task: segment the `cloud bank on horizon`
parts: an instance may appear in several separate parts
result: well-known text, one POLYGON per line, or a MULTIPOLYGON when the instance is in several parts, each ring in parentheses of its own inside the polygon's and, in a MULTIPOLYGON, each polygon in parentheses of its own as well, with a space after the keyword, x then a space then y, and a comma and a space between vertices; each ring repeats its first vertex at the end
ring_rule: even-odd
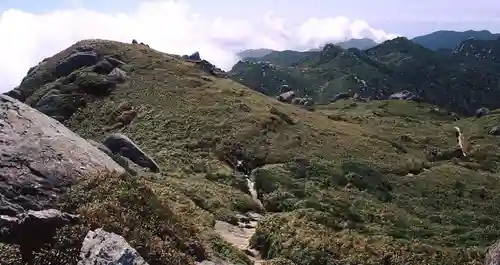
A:
POLYGON ((279 50, 289 49, 304 50, 319 46, 329 41, 341 41, 351 38, 368 37, 380 42, 398 36, 372 27, 363 20, 350 20, 344 17, 310 18, 298 24, 292 24, 270 13, 251 21, 219 18, 210 20, 199 14, 194 13, 187 2, 177 1, 141 1, 131 13, 104 13, 82 8, 55 10, 47 13, 35 14, 13 9, 7 10, 0 14, 0 35, 3 40, 0 44, 0 92, 5 92, 18 85, 30 67, 35 65, 45 57, 49 57, 82 39, 95 38, 129 42, 133 39, 147 43, 151 47, 163 52, 178 54, 190 54, 198 50, 202 57, 222 68, 228 70, 240 59, 235 54, 243 49, 258 48, 267 48, 279 50))

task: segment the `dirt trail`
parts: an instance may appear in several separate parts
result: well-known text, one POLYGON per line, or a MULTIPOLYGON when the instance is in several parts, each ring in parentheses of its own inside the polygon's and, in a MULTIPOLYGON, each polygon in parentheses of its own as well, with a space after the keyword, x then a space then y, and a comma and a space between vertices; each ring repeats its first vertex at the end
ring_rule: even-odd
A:
POLYGON ((260 257, 260 253, 256 250, 250 248, 250 239, 256 231, 257 222, 263 217, 257 214, 253 214, 249 215, 241 216, 240 220, 239 225, 233 225, 226 222, 220 221, 216 221, 215 229, 223 239, 230 243, 237 248, 243 251, 254 263, 254 265, 260 265, 265 261, 260 257))

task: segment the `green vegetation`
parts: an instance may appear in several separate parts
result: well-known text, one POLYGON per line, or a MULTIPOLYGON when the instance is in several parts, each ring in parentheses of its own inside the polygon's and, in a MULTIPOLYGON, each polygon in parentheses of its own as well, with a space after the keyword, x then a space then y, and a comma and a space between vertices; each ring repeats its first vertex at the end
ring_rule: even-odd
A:
MULTIPOLYGON (((252 245, 261 251, 268 264, 278 265, 357 264, 432 264, 481 264, 484 249, 500 237, 500 223, 495 221, 500 213, 497 203, 500 197, 498 138, 487 134, 488 130, 499 122, 500 116, 496 113, 478 119, 470 118, 455 121, 444 111, 427 104, 405 101, 373 101, 366 103, 343 100, 332 104, 319 106, 312 112, 288 104, 284 104, 228 79, 209 77, 193 63, 143 46, 106 41, 91 40, 78 43, 69 50, 82 45, 93 47, 99 54, 119 56, 130 68, 128 81, 114 89, 109 96, 95 98, 62 122, 86 139, 102 140, 108 132, 120 132, 129 136, 162 167, 161 175, 138 172, 137 176, 116 176, 104 174, 90 177, 79 183, 61 203, 67 211, 77 211, 85 217, 85 223, 68 231, 61 231, 61 240, 72 240, 73 251, 88 229, 100 226, 124 236, 150 264, 190 264, 197 259, 219 257, 240 264, 252 264, 248 258, 215 234, 213 227, 215 220, 234 222, 237 213, 262 210, 252 199, 241 180, 234 177, 224 158, 238 158, 252 165, 257 190, 267 212, 252 239, 252 245), (457 156, 454 128, 457 124, 474 143, 474 151, 467 157, 457 156), (130 124, 114 128, 116 113, 126 103, 137 111, 137 116, 130 124)), ((73 253, 69 250, 55 248, 57 253, 73 253)))
MULTIPOLYGON (((337 93, 351 91, 359 93, 363 97, 370 97, 374 99, 387 99, 389 95, 405 90, 415 93, 425 101, 458 113, 470 115, 483 106, 493 109, 500 107, 495 98, 500 95, 500 65, 498 60, 500 52, 499 46, 500 40, 463 40, 456 50, 434 51, 414 43, 406 38, 400 37, 365 50, 345 49, 331 44, 325 45, 321 51, 309 52, 276 51, 254 60, 238 62, 229 73, 232 79, 260 92, 273 96, 279 94, 281 86, 285 84, 300 95, 312 96, 319 104, 328 104, 337 93)), ((456 40, 455 45, 461 42, 456 40)))

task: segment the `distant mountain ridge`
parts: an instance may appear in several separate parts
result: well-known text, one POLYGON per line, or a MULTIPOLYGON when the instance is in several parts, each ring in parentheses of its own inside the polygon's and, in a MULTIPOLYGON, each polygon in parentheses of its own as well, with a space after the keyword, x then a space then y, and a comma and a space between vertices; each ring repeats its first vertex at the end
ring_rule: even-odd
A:
MULTIPOLYGON (((357 38, 353 38, 348 40, 339 42, 335 42, 334 44, 339 46, 345 49, 351 48, 355 48, 363 50, 376 46, 378 44, 374 40, 367 38, 355 39, 357 38)), ((277 52, 275 50, 264 48, 259 49, 250 49, 239 52, 237 56, 243 59, 249 59, 260 58, 265 56, 273 52, 277 52)), ((309 51, 320 51, 323 47, 314 48, 310 49, 309 51)))
POLYGON ((265 48, 262 48, 258 49, 250 49, 242 51, 237 54, 237 56, 243 59, 252 58, 259 58, 269 54, 275 51, 275 50, 265 48))
POLYGON ((369 38, 365 38, 357 39, 354 38, 343 42, 334 43, 337 45, 345 49, 354 48, 356 48, 362 50, 368 49, 373 47, 377 45, 378 43, 373 40, 369 38))
POLYGON ((339 93, 350 91, 358 93, 363 97, 369 97, 373 99, 385 99, 393 93, 407 90, 417 95, 427 102, 443 107, 461 114, 470 115, 483 106, 490 108, 500 108, 500 104, 496 99, 500 94, 500 40, 486 40, 468 39, 459 43, 449 50, 434 51, 403 37, 398 37, 366 50, 353 48, 345 49, 333 44, 328 44, 319 52, 310 51, 306 52, 273 52, 256 60, 238 62, 228 74, 235 80, 262 93, 273 96, 277 95, 281 86, 286 85, 302 96, 312 97, 319 104, 327 104, 339 93))
MULTIPOLYGON (((471 38, 482 40, 495 40, 500 38, 500 33, 492 33, 487 30, 482 30, 478 31, 472 30, 462 31, 440 30, 428 34, 412 38, 411 41, 424 47, 435 51, 442 50, 453 50, 460 43, 471 38)), ((339 42, 331 42, 334 44, 344 49, 355 48, 362 50, 366 50, 379 44, 370 38, 361 38, 359 39, 353 38, 348 40, 339 42)), ((264 48, 254 49, 245 50, 237 54, 241 59, 259 58, 263 57, 275 51, 275 50, 264 48)), ((321 51, 324 46, 316 48, 313 48, 307 51, 321 51)))
POLYGON ((432 50, 447 49, 454 49, 459 43, 464 41, 470 38, 481 40, 495 40, 500 37, 500 33, 494 34, 487 30, 476 31, 472 30, 462 31, 464 32, 445 30, 441 30, 432 33, 416 37, 411 40, 415 43, 419 44, 427 48, 432 50))

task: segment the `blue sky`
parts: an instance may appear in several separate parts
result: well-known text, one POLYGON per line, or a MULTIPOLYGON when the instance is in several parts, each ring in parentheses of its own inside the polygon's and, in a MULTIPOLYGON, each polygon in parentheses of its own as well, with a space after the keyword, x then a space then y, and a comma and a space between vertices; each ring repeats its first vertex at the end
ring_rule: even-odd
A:
POLYGON ((412 37, 442 29, 463 30, 473 29, 478 30, 487 29, 493 32, 500 32, 500 1, 486 0, 465 1, 437 0, 404 1, 398 0, 352 0, 348 1, 326 0, 260 0, 244 1, 222 0, 60 0, 0 0, 0 36, 4 41, 0 42, 0 92, 7 90, 18 84, 28 69, 44 58, 52 55, 79 40, 87 38, 102 38, 128 42, 134 38, 147 43, 152 47, 165 52, 183 54, 199 51, 203 57, 226 69, 230 68, 238 59, 234 54, 243 49, 264 47, 275 49, 307 49, 321 45, 328 41, 337 41, 351 38, 368 37, 381 41, 401 35, 412 37))

